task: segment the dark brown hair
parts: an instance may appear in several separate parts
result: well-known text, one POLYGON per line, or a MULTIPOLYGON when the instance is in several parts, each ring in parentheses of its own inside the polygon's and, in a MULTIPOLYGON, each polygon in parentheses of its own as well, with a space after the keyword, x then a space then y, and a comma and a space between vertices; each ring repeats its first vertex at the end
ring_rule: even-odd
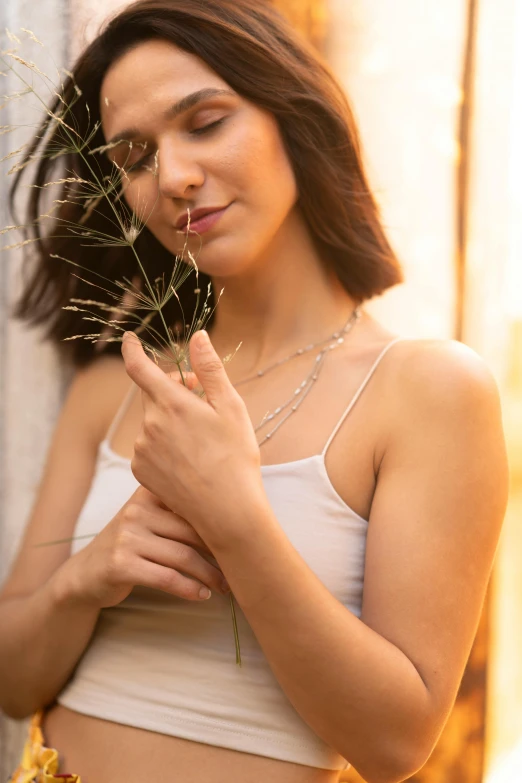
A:
MULTIPOLYGON (((116 15, 81 55, 64 85, 62 97, 69 105, 75 96, 75 83, 82 93, 68 118, 84 139, 99 117, 99 96, 103 78, 111 65, 134 46, 149 39, 163 39, 204 60, 235 92, 275 115, 297 182, 300 206, 320 256, 330 264, 348 293, 359 302, 370 298, 403 281, 400 265, 385 235, 364 170, 356 126, 347 98, 332 72, 319 54, 267 0, 139 0, 116 15)), ((12 314, 34 325, 46 324, 45 333, 76 366, 87 365, 97 354, 93 343, 85 339, 63 342, 64 337, 92 332, 79 313, 62 309, 72 297, 115 303, 109 296, 79 280, 71 273, 75 268, 49 256, 57 253, 113 280, 141 276, 129 247, 94 248, 82 246, 76 237, 41 233, 37 219, 44 210, 42 206, 43 190, 34 188, 27 207, 28 236, 38 238, 26 263, 24 287, 12 314)), ((33 183, 40 186, 55 179, 60 164, 88 181, 89 170, 79 156, 71 153, 52 159, 49 152, 56 148, 59 125, 48 138, 53 119, 47 116, 26 156, 38 155, 39 161, 33 183)), ((152 280, 172 267, 172 256, 145 227, 136 243, 136 251, 146 263, 147 276, 152 280)), ((193 276, 179 290, 182 307, 189 321, 195 308, 193 276)), ((84 207, 65 202, 57 216, 77 223, 81 220, 84 207)), ((110 208, 108 204, 91 215, 86 225, 103 232, 110 208)), ((179 306, 173 298, 162 311, 169 325, 179 319, 179 306)), ((100 127, 89 145, 93 149, 106 143, 100 127)), ((104 156, 98 156, 103 175, 111 174, 111 162, 104 156)), ((120 353, 119 342, 104 343, 104 352, 120 353)), ((11 192, 12 205, 22 175, 19 171, 11 192)), ((65 199, 75 184, 64 183, 61 198, 65 199)), ((205 290, 210 279, 200 272, 200 289, 205 290)), ((57 113, 63 101, 57 98, 51 109, 57 113)))

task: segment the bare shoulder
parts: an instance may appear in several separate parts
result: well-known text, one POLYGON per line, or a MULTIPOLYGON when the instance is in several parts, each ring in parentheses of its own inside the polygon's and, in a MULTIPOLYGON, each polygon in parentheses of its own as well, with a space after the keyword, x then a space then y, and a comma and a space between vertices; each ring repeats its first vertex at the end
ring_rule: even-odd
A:
POLYGON ((71 380, 68 391, 67 404, 83 411, 91 426, 93 440, 97 443, 103 438, 112 418, 131 383, 125 371, 123 360, 116 356, 101 356, 85 367, 78 369, 71 380))
POLYGON ((73 534, 74 526, 93 480, 99 443, 104 436, 109 420, 124 393, 126 372, 119 357, 98 357, 86 367, 76 370, 69 385, 51 440, 41 480, 17 555, 9 575, 0 592, 0 599, 12 596, 28 595, 43 585, 69 556, 71 546, 65 542, 73 534), (33 546, 39 542, 65 539, 63 544, 36 550, 33 546))
POLYGON ((500 395, 496 380, 487 362, 472 348, 456 340, 448 339, 412 339, 402 341, 394 346, 395 360, 389 363, 386 380, 395 415, 401 412, 406 415, 413 410, 428 413, 438 412, 478 411, 482 408, 498 413, 500 409, 500 395))
POLYGON ((468 419, 488 415, 491 427, 498 433, 502 432, 500 396, 496 381, 488 364, 478 353, 468 346, 455 340, 426 338, 422 339, 404 339, 391 347, 380 368, 380 390, 378 415, 379 421, 378 435, 375 446, 375 470, 377 474, 385 456, 398 442, 411 443, 411 432, 420 429, 427 431, 434 426, 455 427, 453 434, 458 437, 459 427, 463 428, 468 419))
POLYGON ((99 382, 105 379, 115 380, 126 375, 123 360, 116 355, 111 355, 103 356, 103 355, 91 361, 86 367, 79 368, 76 372, 76 377, 85 379, 87 383, 94 383, 99 382))

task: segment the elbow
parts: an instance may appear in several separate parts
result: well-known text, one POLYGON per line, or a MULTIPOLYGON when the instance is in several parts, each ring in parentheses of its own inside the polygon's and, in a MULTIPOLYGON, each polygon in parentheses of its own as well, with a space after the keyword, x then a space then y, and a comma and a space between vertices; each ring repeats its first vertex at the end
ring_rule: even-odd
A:
POLYGON ((423 767, 427 760, 427 758, 420 763, 409 764, 403 763, 399 763, 396 759, 392 762, 383 762, 378 771, 373 764, 371 771, 366 771, 362 766, 354 767, 359 774, 364 779, 365 783, 402 783, 410 779, 414 775, 423 767))
POLYGON ((41 709, 44 709, 51 704, 53 703, 51 702, 47 705, 31 703, 32 704, 19 702, 18 703, 12 704, 1 705, 0 712, 7 717, 13 720, 20 721, 26 720, 33 717, 36 712, 41 709))
POLYGON ((40 708, 44 706, 41 700, 37 702, 34 698, 25 698, 23 694, 18 690, 17 694, 10 697, 8 695, 0 701, 0 710, 4 715, 13 720, 21 721, 30 718, 40 708))
POLYGON ((21 721, 30 717, 35 711, 27 706, 20 703, 10 704, 11 703, 1 704, 0 708, 1 712, 7 717, 13 720, 21 721))
POLYGON ((372 754, 371 763, 367 758, 359 766, 356 762, 352 765, 366 783, 402 783, 408 780, 422 769, 430 757, 433 747, 428 750, 413 743, 405 752, 392 751, 384 754, 382 748, 372 754))

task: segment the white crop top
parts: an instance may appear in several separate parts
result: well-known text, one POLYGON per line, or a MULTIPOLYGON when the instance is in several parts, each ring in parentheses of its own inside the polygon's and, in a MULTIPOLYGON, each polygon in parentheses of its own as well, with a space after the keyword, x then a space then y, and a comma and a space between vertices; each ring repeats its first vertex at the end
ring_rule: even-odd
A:
MULTIPOLYGON (((56 699, 59 703, 80 713, 181 738, 318 768, 341 770, 349 766, 348 761, 316 735, 295 710, 278 683, 242 611, 235 603, 243 667, 236 665, 229 597, 213 592, 210 600, 199 602, 184 600, 158 590, 136 586, 125 600, 113 607, 102 609, 92 637, 70 680, 56 699)), ((262 466, 262 476, 268 499, 284 532, 298 552, 334 596, 353 614, 361 616, 367 521, 348 506, 334 489, 324 465, 327 449, 387 350, 402 337, 386 344, 336 426, 321 454, 285 463, 262 466)), ((74 529, 74 536, 87 536, 73 541, 71 555, 82 549, 111 519, 139 486, 130 469, 130 460, 114 453, 108 444, 131 396, 127 395, 99 449, 95 477, 74 529)))

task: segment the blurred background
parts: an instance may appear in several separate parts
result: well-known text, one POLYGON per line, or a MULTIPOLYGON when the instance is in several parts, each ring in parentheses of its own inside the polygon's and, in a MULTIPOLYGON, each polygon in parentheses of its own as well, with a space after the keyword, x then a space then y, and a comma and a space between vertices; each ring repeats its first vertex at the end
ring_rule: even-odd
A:
MULTIPOLYGON (((367 305, 368 310, 394 331, 413 337, 453 338, 465 342, 485 358, 495 374, 501 391, 511 470, 511 497, 481 624, 453 713, 427 766, 411 780, 417 783, 520 783, 522 779, 522 411, 522 65, 522 2, 516 0, 347 0, 273 0, 324 55, 345 88, 358 119, 368 171, 392 242, 403 263, 407 282, 367 305)), ((0 576, 2 582, 16 549, 38 485, 49 440, 68 381, 51 348, 7 317, 9 305, 19 287, 19 254, 3 254, 0 269, 0 576)), ((127 3, 117 0, 5 0, 0 5, 0 30, 29 28, 42 40, 58 66, 69 66, 106 16, 127 3)), ((0 775, 4 780, 16 765, 26 725, 0 716, 0 775)), ((0 136, 0 158, 26 141, 23 127, 14 134, 0 136)), ((0 125, 26 123, 19 101, 3 108, 0 125)), ((1 165, 0 224, 8 226, 6 167, 1 165)), ((0 92, 7 95, 18 88, 3 75, 0 92)), ((44 54, 35 43, 30 57, 39 65, 44 54)), ((354 772, 342 780, 361 783, 354 772)))

